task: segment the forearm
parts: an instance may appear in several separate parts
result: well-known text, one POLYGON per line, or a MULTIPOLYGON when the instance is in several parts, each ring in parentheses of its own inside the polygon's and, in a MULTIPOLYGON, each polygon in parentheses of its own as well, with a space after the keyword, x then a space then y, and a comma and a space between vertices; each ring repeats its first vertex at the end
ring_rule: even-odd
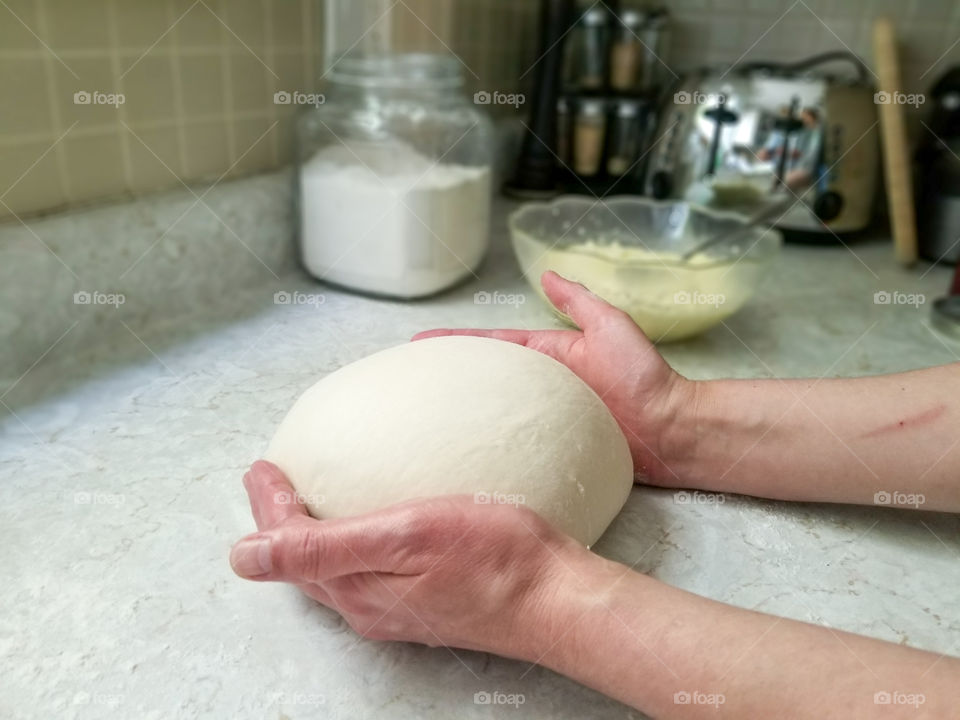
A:
POLYGON ((658 718, 779 717, 788 709, 792 718, 852 717, 947 717, 960 703, 960 661, 842 632, 728 606, 672 588, 618 564, 599 559, 589 568, 573 568, 578 580, 568 577, 564 590, 555 593, 548 617, 524 658, 539 663, 658 718))
POLYGON ((710 381, 698 383, 689 414, 678 426, 683 439, 668 462, 674 476, 657 478, 654 482, 792 500, 871 504, 875 502, 933 510, 960 511, 960 364, 894 375, 852 379, 710 381))

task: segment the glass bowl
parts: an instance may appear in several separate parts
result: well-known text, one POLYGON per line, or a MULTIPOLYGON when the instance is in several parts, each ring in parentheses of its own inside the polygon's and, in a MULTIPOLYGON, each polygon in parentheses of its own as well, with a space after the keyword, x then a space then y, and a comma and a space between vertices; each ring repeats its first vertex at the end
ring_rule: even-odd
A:
MULTIPOLYGON (((539 278, 548 269, 581 283, 612 304, 628 313, 654 342, 676 341, 702 333, 737 312, 754 294, 766 270, 782 245, 782 236, 776 229, 746 226, 746 218, 738 214, 719 212, 681 201, 662 201, 626 196, 599 201, 580 196, 564 196, 547 203, 528 203, 512 213, 508 221, 514 250, 527 281, 545 300, 539 278), (681 255, 708 237, 739 225, 743 227, 743 232, 684 261, 681 255)), ((568 317, 554 310, 563 319, 573 324, 568 317)))

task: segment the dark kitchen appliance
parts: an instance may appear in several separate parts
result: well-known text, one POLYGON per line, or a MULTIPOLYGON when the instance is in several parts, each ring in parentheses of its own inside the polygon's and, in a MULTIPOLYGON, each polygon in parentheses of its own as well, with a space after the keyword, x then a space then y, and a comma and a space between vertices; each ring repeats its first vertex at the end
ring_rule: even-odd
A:
POLYGON ((927 100, 932 107, 929 116, 924 122, 926 127, 921 129, 921 138, 915 158, 919 236, 919 251, 922 257, 935 262, 958 263, 960 259, 960 149, 960 65, 947 71, 934 85, 927 100))
POLYGON ((955 339, 960 340, 960 263, 958 263, 948 296, 936 300, 932 309, 932 325, 943 333, 955 339))

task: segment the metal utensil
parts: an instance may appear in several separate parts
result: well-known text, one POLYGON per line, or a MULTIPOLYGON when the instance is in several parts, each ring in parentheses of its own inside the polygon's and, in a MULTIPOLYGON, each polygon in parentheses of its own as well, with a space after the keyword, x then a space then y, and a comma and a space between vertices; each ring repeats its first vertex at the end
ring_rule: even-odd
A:
POLYGON ((794 195, 784 195, 773 202, 766 205, 759 211, 748 217, 746 221, 730 229, 726 229, 717 233, 698 243, 692 248, 683 253, 681 260, 686 261, 706 249, 716 245, 736 238, 749 228, 762 224, 767 221, 774 220, 781 214, 789 209, 794 203, 799 202, 794 195))

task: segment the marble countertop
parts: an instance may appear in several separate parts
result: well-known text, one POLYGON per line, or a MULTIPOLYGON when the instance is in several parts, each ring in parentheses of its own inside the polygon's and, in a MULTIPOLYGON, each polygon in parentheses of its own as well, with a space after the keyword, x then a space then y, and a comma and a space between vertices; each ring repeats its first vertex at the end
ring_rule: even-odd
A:
MULTIPOLYGON (((0 541, 5 559, 0 575, 1 716, 5 717, 268 718, 483 718, 508 716, 511 709, 474 703, 479 691, 523 695, 517 717, 632 718, 639 713, 541 668, 480 653, 363 641, 335 615, 288 587, 242 582, 231 573, 227 560, 230 544, 254 528, 240 480, 296 397, 320 376, 366 354, 405 341, 419 329, 440 326, 555 327, 556 321, 523 281, 507 244, 502 213, 498 213, 493 249, 478 278, 433 300, 405 303, 362 298, 319 285, 297 271, 246 282, 223 294, 222 304, 117 333, 83 352, 52 350, 17 382, 0 423, 0 541), (476 291, 520 294, 525 301, 511 305, 474 304, 476 291), (323 295, 312 304, 275 305, 275 292, 323 295)), ((960 654, 956 590, 960 583, 960 518, 888 509, 789 504, 726 495, 721 502, 687 502, 672 491, 639 487, 595 550, 677 586, 729 603, 944 653, 960 654)), ((948 285, 947 270, 897 269, 887 242, 840 247, 786 247, 757 298, 735 317, 697 340, 662 348, 676 369, 691 377, 843 376, 881 373, 959 360, 960 346, 929 329, 929 305, 948 285), (920 294, 925 306, 875 304, 877 291, 920 294)))

